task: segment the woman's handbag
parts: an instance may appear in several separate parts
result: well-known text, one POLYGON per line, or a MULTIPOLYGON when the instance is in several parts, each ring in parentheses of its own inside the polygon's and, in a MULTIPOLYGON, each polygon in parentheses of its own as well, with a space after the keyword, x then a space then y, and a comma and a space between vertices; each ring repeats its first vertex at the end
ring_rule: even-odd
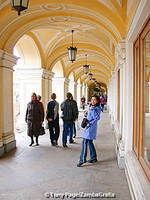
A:
POLYGON ((40 130, 40 134, 38 135, 44 135, 45 134, 45 130, 43 126, 44 125, 41 125, 40 130))
POLYGON ((82 122, 81 123, 81 127, 84 128, 88 125, 89 122, 87 118, 83 118, 82 122))

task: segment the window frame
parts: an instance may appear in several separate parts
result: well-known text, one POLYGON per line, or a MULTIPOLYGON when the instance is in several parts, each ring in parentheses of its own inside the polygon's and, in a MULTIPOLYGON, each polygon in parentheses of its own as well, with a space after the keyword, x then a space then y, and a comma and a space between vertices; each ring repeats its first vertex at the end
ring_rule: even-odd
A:
POLYGON ((133 48, 133 97, 133 149, 138 159, 146 174, 150 181, 150 169, 145 160, 144 159, 143 155, 144 149, 143 151, 144 133, 144 121, 145 123, 144 116, 144 106, 145 98, 144 94, 145 86, 145 75, 144 56, 144 39, 150 30, 150 17, 146 22, 143 29, 142 30, 138 36, 138 37, 134 43, 133 48))

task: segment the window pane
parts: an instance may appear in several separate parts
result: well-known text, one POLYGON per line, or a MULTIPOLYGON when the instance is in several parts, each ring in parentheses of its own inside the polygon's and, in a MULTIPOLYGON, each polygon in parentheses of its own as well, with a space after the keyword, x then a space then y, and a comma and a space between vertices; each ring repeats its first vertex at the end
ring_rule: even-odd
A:
POLYGON ((15 0, 14 2, 14 6, 20 6, 20 0, 15 0))
POLYGON ((28 5, 28 0, 23 0, 22 2, 22 6, 26 8, 28 5))
POLYGON ((144 40, 144 57, 145 75, 145 85, 144 93, 145 99, 144 103, 145 117, 145 127, 143 140, 144 148, 144 155, 143 155, 145 160, 150 167, 150 33, 149 31, 144 40))

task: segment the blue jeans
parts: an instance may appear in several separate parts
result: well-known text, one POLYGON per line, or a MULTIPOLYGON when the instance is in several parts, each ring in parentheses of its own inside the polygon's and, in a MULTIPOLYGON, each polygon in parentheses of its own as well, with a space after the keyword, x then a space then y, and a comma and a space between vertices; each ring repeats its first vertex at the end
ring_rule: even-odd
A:
POLYGON ((73 135, 76 136, 76 126, 74 121, 73 124, 73 135))
POLYGON ((80 161, 78 161, 82 163, 86 162, 87 152, 87 147, 89 147, 90 153, 90 160, 97 159, 97 156, 95 148, 93 142, 93 140, 90 140, 83 138, 82 144, 82 148, 80 156, 80 161))
POLYGON ((62 141, 64 146, 67 142, 67 137, 69 134, 69 142, 72 142, 73 141, 72 136, 73 138, 73 122, 69 121, 64 121, 63 124, 63 132, 62 141))

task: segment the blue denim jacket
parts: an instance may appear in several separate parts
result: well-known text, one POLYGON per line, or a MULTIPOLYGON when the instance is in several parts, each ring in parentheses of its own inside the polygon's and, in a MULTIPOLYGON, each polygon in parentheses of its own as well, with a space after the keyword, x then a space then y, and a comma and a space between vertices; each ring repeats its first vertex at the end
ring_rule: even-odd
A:
POLYGON ((96 138, 97 130, 97 123, 100 118, 100 114, 101 110, 100 106, 90 106, 87 113, 87 118, 89 122, 89 125, 86 126, 83 132, 83 133, 82 137, 86 139, 93 140, 97 139, 96 138))

